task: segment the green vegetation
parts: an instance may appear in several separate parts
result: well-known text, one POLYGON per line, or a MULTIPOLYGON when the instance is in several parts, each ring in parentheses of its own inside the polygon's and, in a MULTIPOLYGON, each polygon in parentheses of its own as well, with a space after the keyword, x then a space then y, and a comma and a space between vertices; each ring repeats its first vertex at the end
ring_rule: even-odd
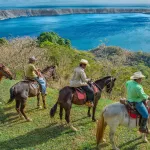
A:
MULTIPOLYGON (((87 112, 87 108, 73 105, 71 119, 75 127, 76 127, 80 130, 76 133, 71 131, 66 125, 62 126, 60 125, 58 112, 57 112, 55 119, 49 119, 49 111, 56 101, 58 94, 58 90, 67 85, 68 85, 74 69, 82 58, 89 60, 90 66, 86 70, 88 77, 94 80, 101 78, 105 76, 111 75, 117 78, 115 86, 111 95, 107 95, 105 91, 103 91, 102 98, 99 102, 98 108, 96 114, 97 118, 98 118, 103 107, 115 101, 119 100, 120 96, 125 97, 124 85, 125 83, 135 71, 141 70, 147 77, 144 81, 143 84, 146 93, 150 94, 150 67, 149 69, 150 54, 141 52, 136 53, 127 51, 117 47, 113 47, 101 46, 89 52, 78 51, 72 48, 69 40, 63 39, 53 32, 40 34, 37 40, 30 38, 17 38, 7 42, 7 44, 0 45, 0 57, 1 63, 3 63, 10 68, 12 72, 16 74, 16 81, 3 80, 0 84, 0 133, 0 150, 61 150, 96 150, 96 145, 95 138, 96 124, 86 117, 87 112), (28 116, 32 118, 34 122, 28 123, 24 122, 24 120, 19 120, 15 108, 15 102, 9 106, 5 104, 9 98, 9 88, 18 81, 24 78, 24 71, 25 67, 28 62, 28 58, 34 55, 38 60, 36 66, 42 69, 50 65, 56 65, 57 70, 58 80, 49 82, 48 96, 47 98, 48 110, 36 110, 36 99, 29 99, 27 103, 27 107, 26 111, 28 116)), ((117 145, 120 145, 121 150, 135 149, 138 150, 145 150, 149 148, 147 144, 141 143, 141 139, 138 139, 139 136, 136 131, 129 131, 125 128, 118 128, 116 139, 117 145)), ((110 150, 112 145, 108 144, 102 146, 104 150, 110 150)), ((105 135, 108 142, 108 128, 105 135)))
POLYGON ((142 52, 144 51, 133 52, 126 50, 123 49, 119 47, 113 46, 108 46, 102 45, 96 48, 91 51, 98 59, 106 58, 111 61, 113 61, 115 59, 122 59, 122 61, 124 65, 128 65, 132 66, 137 65, 140 63, 142 63, 147 66, 150 67, 150 53, 142 52))
POLYGON ((53 32, 45 32, 41 34, 40 35, 37 39, 38 39, 38 43, 41 45, 43 45, 43 41, 44 43, 47 42, 48 44, 52 44, 52 43, 60 45, 64 45, 70 47, 71 47, 71 43, 70 40, 61 38, 59 35, 53 32))
MULTIPOLYGON (((96 150, 96 142, 95 138, 96 128, 96 123, 92 122, 91 118, 87 117, 87 106, 79 106, 73 105, 71 113, 71 119, 74 126, 80 131, 76 132, 71 131, 69 127, 66 126, 65 121, 63 121, 64 125, 62 126, 60 123, 58 110, 55 117, 56 118, 52 119, 49 116, 49 111, 52 106, 56 101, 58 95, 58 91, 54 89, 48 89, 48 95, 47 99, 48 109, 44 110, 40 110, 36 109, 36 99, 28 99, 26 111, 28 116, 32 118, 34 122, 25 122, 24 120, 20 120, 17 115, 15 108, 15 101, 10 105, 3 104, 8 101, 9 95, 9 90, 10 86, 14 84, 15 81, 3 80, 0 85, 1 99, 3 102, 0 106, 1 113, 0 118, 0 150, 96 150)), ((121 150, 147 150, 150 148, 148 144, 142 142, 138 135, 137 130, 129 131, 127 128, 119 127, 116 134, 116 143, 120 146, 121 150)), ((104 106, 105 106, 114 102, 106 99, 104 100, 101 99, 99 102, 98 108, 95 116, 99 119, 100 113, 104 106)), ((107 127, 106 131, 105 136, 107 140, 107 144, 102 144, 103 150, 110 150, 111 147, 108 136, 109 130, 107 127)))
POLYGON ((7 40, 4 38, 0 38, 0 45, 2 45, 7 44, 7 40))

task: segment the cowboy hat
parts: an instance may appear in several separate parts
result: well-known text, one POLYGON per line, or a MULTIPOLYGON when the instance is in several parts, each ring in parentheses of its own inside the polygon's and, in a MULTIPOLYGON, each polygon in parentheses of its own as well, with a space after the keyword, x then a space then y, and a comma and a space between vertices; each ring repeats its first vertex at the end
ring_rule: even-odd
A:
POLYGON ((35 56, 33 56, 28 59, 31 61, 36 61, 37 59, 36 60, 35 56))
POLYGON ((80 64, 84 64, 89 66, 89 64, 87 60, 83 59, 81 59, 80 64))
POLYGON ((131 80, 140 79, 141 78, 145 78, 145 76, 141 73, 143 72, 138 71, 140 72, 136 72, 133 74, 134 75, 130 77, 131 80))

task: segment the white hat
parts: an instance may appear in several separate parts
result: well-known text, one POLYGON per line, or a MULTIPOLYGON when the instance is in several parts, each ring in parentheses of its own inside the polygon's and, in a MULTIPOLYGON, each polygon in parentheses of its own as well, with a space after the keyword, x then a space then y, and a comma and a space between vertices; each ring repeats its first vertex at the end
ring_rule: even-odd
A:
POLYGON ((81 59, 80 64, 82 64, 89 65, 88 61, 84 59, 81 59))
POLYGON ((141 73, 143 72, 138 71, 140 72, 136 72, 133 74, 134 75, 130 77, 131 80, 143 78, 145 78, 145 76, 141 73))
POLYGON ((29 60, 34 61, 38 60, 34 57, 36 56, 33 56, 29 58, 29 60))

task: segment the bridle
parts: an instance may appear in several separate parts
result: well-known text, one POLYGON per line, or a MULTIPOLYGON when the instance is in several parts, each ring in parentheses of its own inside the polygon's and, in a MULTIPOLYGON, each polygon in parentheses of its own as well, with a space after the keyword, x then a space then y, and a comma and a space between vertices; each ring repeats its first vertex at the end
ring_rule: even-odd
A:
MULTIPOLYGON (((113 77, 111 77, 110 80, 111 81, 106 84, 106 88, 110 83, 110 88, 112 85, 113 77)), ((99 85, 94 82, 94 83, 100 91, 103 91, 103 89, 99 87, 99 85)), ((110 90, 110 89, 109 88, 109 90, 110 90)))

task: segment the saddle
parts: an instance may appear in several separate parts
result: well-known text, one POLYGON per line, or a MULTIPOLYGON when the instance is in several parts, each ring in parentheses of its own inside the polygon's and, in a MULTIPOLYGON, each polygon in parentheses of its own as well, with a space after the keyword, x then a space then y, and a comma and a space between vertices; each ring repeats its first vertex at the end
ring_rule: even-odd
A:
POLYGON ((33 88, 34 89, 38 89, 40 87, 41 90, 41 87, 39 83, 35 80, 30 78, 25 77, 25 79, 21 82, 25 82, 29 84, 29 86, 33 88))
MULTIPOLYGON (((87 99, 86 92, 80 87, 78 88, 73 88, 74 90, 73 100, 74 104, 80 105, 84 105, 85 104, 87 99)), ((91 86, 93 89, 95 96, 99 91, 99 90, 95 84, 93 83, 91 86)))
MULTIPOLYGON (((120 99, 120 103, 125 105, 128 113, 131 118, 136 119, 140 118, 141 120, 142 117, 138 111, 137 111, 135 107, 135 103, 133 102, 134 103, 130 102, 129 102, 125 99, 120 99)), ((146 101, 143 101, 144 104, 149 111, 149 108, 146 101)))

